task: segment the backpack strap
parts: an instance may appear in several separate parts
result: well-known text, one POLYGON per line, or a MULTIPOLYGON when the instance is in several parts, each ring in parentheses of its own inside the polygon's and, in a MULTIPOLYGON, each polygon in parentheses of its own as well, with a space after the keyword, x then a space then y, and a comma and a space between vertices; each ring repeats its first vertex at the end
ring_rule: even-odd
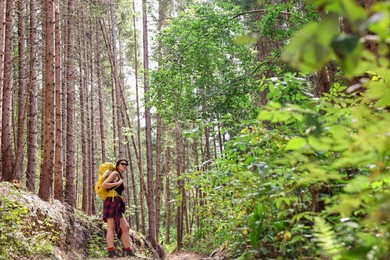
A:
MULTIPOLYGON (((122 198, 122 196, 121 196, 116 192, 116 188, 120 186, 120 185, 116 186, 115 186, 109 189, 108 193, 109 191, 109 193, 108 197, 112 197, 112 202, 114 202, 114 198, 116 197, 120 197, 122 198), (113 191, 112 193, 114 194, 110 194, 111 191, 113 191)), ((117 175, 120 181, 121 178, 122 179, 118 171, 115 171, 115 172, 117 175)))

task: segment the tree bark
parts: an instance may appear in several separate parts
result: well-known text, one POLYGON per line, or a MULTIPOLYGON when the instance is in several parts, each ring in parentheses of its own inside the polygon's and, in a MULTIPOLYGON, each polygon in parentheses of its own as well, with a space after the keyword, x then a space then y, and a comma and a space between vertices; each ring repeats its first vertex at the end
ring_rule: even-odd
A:
POLYGON ((55 127, 56 131, 55 140, 54 170, 54 198, 62 202, 64 198, 63 195, 63 167, 62 163, 63 161, 62 156, 63 152, 62 139, 62 95, 63 95, 61 87, 61 57, 60 46, 61 42, 60 27, 60 19, 59 0, 56 0, 55 3, 55 87, 56 91, 55 96, 55 127))
POLYGON ((166 159, 165 166, 166 164, 165 171, 165 212, 166 210, 165 219, 165 242, 166 244, 170 244, 170 226, 171 222, 170 201, 170 165, 171 157, 170 148, 168 145, 166 152, 166 159))
MULTIPOLYGON (((181 135, 181 131, 178 122, 176 122, 175 136, 176 142, 176 173, 177 179, 176 184, 178 193, 177 194, 178 197, 182 195, 182 182, 180 178, 181 177, 183 160, 183 155, 181 135)), ((183 245, 183 205, 181 201, 178 203, 176 215, 177 233, 177 249, 178 251, 182 249, 183 245)))
MULTIPOLYGON (((190 234, 189 215, 189 207, 188 209, 189 203, 187 193, 185 187, 185 180, 184 177, 181 181, 181 193, 182 203, 181 201, 182 206, 183 216, 183 226, 185 226, 186 230, 186 234, 190 234)), ((188 143, 187 139, 183 139, 182 142, 182 149, 183 159, 182 168, 181 172, 184 173, 186 170, 188 166, 188 143)))
POLYGON ((11 124, 12 106, 13 80, 13 36, 14 14, 14 0, 8 0, 6 4, 5 49, 4 58, 4 76, 2 96, 2 122, 1 143, 2 165, 2 179, 6 181, 10 181, 15 178, 13 169, 14 163, 14 151, 12 145, 12 133, 11 135, 12 128, 11 124))
POLYGON ((101 69, 102 71, 101 64, 101 51, 99 42, 100 40, 98 32, 99 22, 98 18, 96 21, 95 35, 96 33, 96 61, 97 81, 98 79, 97 86, 98 101, 99 107, 99 120, 100 130, 101 152, 101 162, 106 162, 107 158, 106 153, 105 134, 104 117, 105 119, 104 112, 104 108, 102 90, 102 78, 101 69))
MULTIPOLYGON (((201 170, 199 159, 198 144, 197 138, 194 139, 193 148, 194 158, 194 162, 196 166, 196 170, 201 170)), ((195 194, 195 201, 194 206, 195 210, 199 205, 200 207, 200 192, 201 192, 199 188, 196 188, 195 194)), ((198 214, 195 213, 198 211, 194 210, 194 215, 196 215, 196 225, 198 229, 200 226, 200 219, 198 214)))
POLYGON ((80 34, 79 38, 80 54, 79 56, 80 86, 79 96, 80 102, 81 130, 82 134, 81 138, 82 162, 82 171, 83 177, 82 188, 83 192, 82 209, 84 212, 89 213, 90 212, 89 195, 89 170, 88 143, 87 110, 88 112, 87 106, 86 79, 87 75, 85 61, 86 63, 86 58, 85 47, 86 49, 85 31, 84 8, 81 8, 79 23, 79 30, 80 34))
POLYGON ((95 214, 96 212, 94 185, 97 180, 97 176, 95 173, 97 168, 96 157, 97 150, 96 139, 96 131, 94 115, 95 108, 94 103, 95 105, 95 95, 94 97, 95 89, 95 82, 94 80, 95 68, 93 60, 95 47, 93 44, 93 37, 92 33, 95 31, 94 24, 91 18, 89 24, 90 25, 89 30, 90 31, 89 36, 89 42, 92 44, 88 44, 89 48, 88 51, 89 55, 90 77, 90 134, 91 158, 90 181, 90 187, 91 209, 91 214, 95 214))
MULTIPOLYGON (((0 93, 3 93, 4 77, 4 59, 5 33, 6 24, 5 21, 5 13, 6 1, 0 1, 0 93)), ((2 116, 2 94, 0 94, 0 113, 2 116)), ((2 178, 2 163, 0 163, 0 178, 2 178)), ((0 158, 2 158, 1 143, 1 135, 0 138, 0 158)), ((0 121, 0 134, 2 131, 2 124, 0 121)), ((1 117, 0 117, 1 120, 3 118, 1 117)))
POLYGON ((146 93, 148 92, 149 88, 149 81, 148 77, 149 63, 148 40, 147 11, 146 13, 147 5, 146 0, 142 0, 143 34, 143 51, 144 73, 144 86, 145 114, 145 123, 146 145, 147 174, 148 192, 148 198, 147 196, 149 218, 148 219, 149 227, 148 238, 152 245, 155 250, 157 247, 156 222, 155 201, 154 194, 153 167, 152 139, 151 128, 151 114, 150 110, 147 105, 149 98, 146 93))
POLYGON ((113 2, 113 0, 110 0, 110 7, 111 27, 112 53, 113 71, 113 75, 115 90, 116 105, 117 117, 115 121, 117 125, 118 137, 118 149, 119 151, 118 158, 123 158, 124 154, 124 146, 122 130, 122 122, 120 116, 121 110, 120 89, 118 70, 117 59, 116 41, 115 22, 115 12, 113 2))
MULTIPOLYGON (((127 191, 127 196, 128 202, 127 200, 127 205, 130 209, 131 205, 130 182, 130 180, 131 178, 132 186, 134 202, 134 207, 137 208, 137 205, 136 196, 134 196, 135 192, 136 193, 134 173, 133 163, 133 159, 131 155, 131 151, 130 142, 129 143, 128 138, 127 136, 125 137, 127 142, 126 146, 127 152, 127 157, 125 158, 128 158, 129 164, 128 170, 131 172, 126 175, 127 190, 126 188, 125 191, 126 193, 127 191), (130 173, 130 177, 129 175, 130 173)), ((129 214, 128 221, 128 222, 131 228, 132 226, 132 221, 131 214, 129 214)), ((136 219, 137 217, 135 213, 136 219)))
POLYGON ((37 109, 37 49, 37 15, 36 0, 30 0, 30 32, 29 39, 30 45, 29 60, 29 89, 28 102, 27 137, 27 157, 26 184, 27 189, 35 194, 36 186, 36 176, 37 164, 36 160, 37 146, 37 128, 38 124, 37 109))
POLYGON ((71 206, 76 208, 75 171, 76 170, 75 149, 74 122, 75 84, 73 76, 74 72, 73 60, 74 54, 73 30, 74 24, 74 4, 73 0, 69 0, 67 8, 67 35, 66 39, 67 45, 66 45, 65 68, 65 75, 67 98, 67 121, 66 134, 67 138, 66 153, 66 160, 67 164, 66 171, 65 202, 71 206))
MULTIPOLYGON (((135 151, 138 163, 139 174, 140 182, 140 199, 141 221, 141 227, 144 234, 146 233, 145 215, 145 211, 144 207, 145 203, 143 194, 146 192, 142 183, 144 183, 143 164, 142 156, 141 133, 141 122, 140 113, 139 94, 138 71, 138 43, 137 38, 136 17, 134 11, 133 18, 133 27, 134 35, 133 33, 134 55, 134 63, 135 77, 136 99, 136 105, 137 127, 138 154, 136 148, 135 151)), ((135 1, 132 1, 133 10, 135 10, 135 1)))
MULTIPOLYGON (((161 204, 162 182, 163 175, 161 167, 162 154, 163 150, 163 143, 162 139, 163 131, 163 124, 161 116, 157 113, 157 121, 156 152, 156 210, 156 228, 157 238, 158 240, 158 235, 160 231, 160 218, 161 204)), ((167 1, 163 0, 159 0, 158 15, 159 13, 158 26, 158 33, 166 26, 167 1)), ((159 51, 158 56, 158 66, 161 66, 162 59, 164 54, 163 47, 161 41, 158 41, 158 47, 159 51)))
POLYGON ((16 179, 21 182, 22 178, 24 155, 25 134, 26 112, 26 92, 28 76, 27 75, 26 43, 25 26, 26 22, 25 13, 26 12, 25 7, 24 1, 20 0, 18 2, 18 20, 17 24, 18 30, 18 92, 18 111, 17 115, 18 119, 17 128, 17 134, 15 150, 15 163, 14 170, 16 179))
POLYGON ((161 160, 162 156, 162 140, 163 126, 162 119, 160 115, 157 115, 157 121, 156 148, 156 196, 155 200, 156 216, 156 240, 158 243, 158 236, 160 228, 160 218, 161 204, 162 182, 161 160))
MULTIPOLYGON (((3 83, 4 77, 3 79, 4 60, 4 58, 5 34, 6 25, 5 20, 5 13, 6 1, 0 1, 0 90, 2 90, 3 83)), ((2 97, 0 95, 0 112, 1 110, 1 101, 2 97)))
POLYGON ((42 168, 41 173, 39 195, 43 200, 47 201, 51 200, 53 187, 53 175, 54 143, 54 121, 55 91, 54 68, 54 27, 53 29, 54 21, 54 9, 52 0, 45 0, 45 116, 44 139, 44 146, 42 168))

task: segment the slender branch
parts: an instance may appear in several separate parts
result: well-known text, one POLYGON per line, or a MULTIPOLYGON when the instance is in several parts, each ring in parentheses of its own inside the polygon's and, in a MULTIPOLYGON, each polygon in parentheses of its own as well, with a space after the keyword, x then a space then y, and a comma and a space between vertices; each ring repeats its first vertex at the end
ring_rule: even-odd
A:
MULTIPOLYGON (((233 16, 231 19, 232 20, 240 16, 248 14, 259 13, 265 13, 269 10, 265 9, 257 9, 255 10, 248 11, 240 13, 239 13, 233 16)), ((282 11, 278 13, 280 14, 287 15, 287 16, 291 16, 292 14, 289 12, 282 11)))

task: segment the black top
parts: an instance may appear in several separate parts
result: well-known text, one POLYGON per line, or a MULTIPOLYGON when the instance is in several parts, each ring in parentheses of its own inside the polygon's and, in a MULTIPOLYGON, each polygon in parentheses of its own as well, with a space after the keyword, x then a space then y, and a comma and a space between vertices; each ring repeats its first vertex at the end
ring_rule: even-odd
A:
POLYGON ((121 196, 124 189, 124 184, 122 183, 121 185, 116 188, 116 192, 121 196))
MULTIPOLYGON (((122 183, 121 185, 116 187, 112 187, 107 190, 110 190, 115 189, 118 194, 119 195, 121 196, 124 189, 124 184, 122 183)), ((119 174, 118 172, 118 177, 121 178, 119 174)))

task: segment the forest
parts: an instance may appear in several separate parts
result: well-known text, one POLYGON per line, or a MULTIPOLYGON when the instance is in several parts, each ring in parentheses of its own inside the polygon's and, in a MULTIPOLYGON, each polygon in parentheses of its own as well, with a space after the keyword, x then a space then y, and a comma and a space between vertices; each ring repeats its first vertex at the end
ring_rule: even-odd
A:
MULTIPOLYGON (((144 236, 155 250, 162 244, 167 255, 185 250, 211 256, 217 252, 224 259, 390 259, 390 2, 369 0, 138 0, 0 0, 0 7, 0 184, 8 183, 52 205, 65 205, 75 217, 81 215, 102 221, 103 203, 94 190, 100 164, 126 158, 129 164, 125 177, 126 218, 132 230, 144 236)), ((58 259, 50 248, 33 249, 14 238, 20 226, 23 237, 28 233, 19 220, 25 210, 0 191, 0 259, 28 259, 32 255, 44 258, 58 259)), ((41 245, 54 241, 47 220, 41 218, 41 245)), ((106 244, 90 249, 86 258, 106 257, 106 244)))

